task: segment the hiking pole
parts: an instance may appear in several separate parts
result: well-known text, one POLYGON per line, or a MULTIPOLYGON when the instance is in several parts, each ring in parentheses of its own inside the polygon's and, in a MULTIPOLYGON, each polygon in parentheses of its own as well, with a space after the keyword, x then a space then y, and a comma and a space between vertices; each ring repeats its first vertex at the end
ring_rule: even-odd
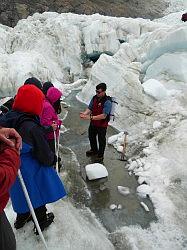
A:
POLYGON ((56 168, 56 169, 59 174, 60 171, 58 158, 59 154, 59 149, 60 135, 60 131, 61 125, 58 126, 59 132, 58 139, 57 137, 57 133, 56 135, 55 139, 56 137, 56 148, 55 152, 57 157, 56 168))
MULTIPOLYGON (((59 171, 59 162, 58 162, 58 155, 59 155, 59 140, 60 140, 60 132, 59 133, 58 139, 56 138, 56 141, 57 141, 57 150, 56 150, 56 155, 57 155, 57 162, 56 162, 56 168, 58 173, 59 173, 60 171, 59 171)), ((57 137, 57 136, 56 137, 57 137)))
POLYGON ((23 191, 28 205, 33 218, 34 222, 39 234, 42 241, 46 249, 48 249, 47 246, 46 242, 43 235, 38 222, 35 212, 30 199, 27 189, 25 184, 20 170, 18 170, 18 175, 23 191))
POLYGON ((126 152, 127 144, 127 138, 128 132, 126 131, 124 131, 124 138, 123 149, 121 153, 121 158, 120 159, 121 161, 125 161, 126 159, 125 158, 126 154, 125 156, 126 152))

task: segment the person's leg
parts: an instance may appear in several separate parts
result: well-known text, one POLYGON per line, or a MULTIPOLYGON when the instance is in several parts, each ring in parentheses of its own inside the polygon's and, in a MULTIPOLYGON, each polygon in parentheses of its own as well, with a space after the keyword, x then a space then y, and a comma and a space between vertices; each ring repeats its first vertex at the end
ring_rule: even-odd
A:
POLYGON ((86 152, 86 153, 88 156, 90 151, 90 156, 92 153, 95 154, 98 152, 97 140, 96 136, 97 138, 97 130, 91 123, 88 130, 88 134, 90 143, 91 150, 86 152))
POLYGON ((41 206, 39 207, 34 209, 38 222, 42 221, 46 218, 47 208, 45 206, 41 206))
POLYGON ((24 213, 18 214, 17 212, 16 220, 14 224, 14 227, 17 229, 21 228, 28 222, 32 220, 32 216, 31 216, 30 212, 26 212, 28 213, 24 213))
POLYGON ((16 250, 16 242, 14 233, 8 220, 4 212, 0 214, 0 249, 3 250, 16 250))
POLYGON ((104 153, 106 145, 106 134, 107 128, 100 127, 99 129, 98 127, 98 137, 99 145, 98 158, 102 158, 104 157, 104 153))
MULTIPOLYGON (((39 207, 35 209, 34 210, 39 224, 41 231, 42 231, 50 225, 54 220, 54 215, 51 211, 51 213, 47 213, 47 210, 45 206, 40 206, 42 207, 39 207)), ((34 229, 35 234, 38 234, 38 232, 35 226, 34 229)))

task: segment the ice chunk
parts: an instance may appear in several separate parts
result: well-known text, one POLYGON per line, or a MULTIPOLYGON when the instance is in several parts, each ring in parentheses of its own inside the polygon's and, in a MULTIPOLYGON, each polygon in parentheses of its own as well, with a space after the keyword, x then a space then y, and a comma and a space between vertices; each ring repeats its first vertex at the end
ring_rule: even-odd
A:
POLYGON ((87 176, 89 180, 93 180, 106 177, 108 176, 108 172, 105 166, 99 163, 95 163, 93 164, 89 164, 85 167, 86 173, 87 176))
POLYGON ((129 168, 128 169, 129 171, 133 170, 138 167, 138 165, 136 161, 132 161, 132 163, 131 163, 129 168))
POLYGON ((157 121, 154 121, 153 124, 153 129, 157 129, 161 127, 161 122, 157 121))
POLYGON ((146 94, 147 94, 153 97, 157 100, 161 100, 167 97, 168 93, 167 94, 167 89, 158 81, 154 79, 150 79, 148 80, 142 84, 144 90, 146 94))
POLYGON ((111 210, 115 210, 117 207, 117 205, 113 204, 111 204, 110 207, 111 210))
POLYGON ((118 135, 114 135, 108 138, 108 144, 112 144, 117 141, 118 137, 118 135))
POLYGON ((149 212, 150 211, 148 207, 144 202, 140 202, 141 206, 145 209, 145 211, 149 212))
POLYGON ((120 204, 118 204, 117 208, 118 210, 122 209, 122 205, 120 204))
POLYGON ((119 193, 125 196, 129 194, 130 192, 129 188, 127 187, 121 186, 116 187, 118 188, 119 193))
POLYGON ((146 196, 151 194, 152 193, 152 189, 149 185, 143 184, 137 187, 137 192, 139 196, 145 198, 146 196))

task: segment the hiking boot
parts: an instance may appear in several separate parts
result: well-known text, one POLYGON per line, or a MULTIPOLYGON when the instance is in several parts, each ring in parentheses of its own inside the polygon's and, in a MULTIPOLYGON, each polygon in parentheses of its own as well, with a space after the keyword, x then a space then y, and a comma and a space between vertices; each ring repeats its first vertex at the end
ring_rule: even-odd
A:
POLYGON ((86 156, 88 157, 97 155, 97 152, 92 150, 88 150, 90 151, 86 151, 86 156))
MULTIPOLYGON (((50 225, 54 220, 54 215, 51 211, 51 213, 46 214, 45 219, 44 217, 43 221, 39 221, 39 225, 42 232, 45 228, 46 228, 50 226, 50 225)), ((34 233, 37 235, 39 234, 37 229, 35 225, 34 229, 34 233)))
POLYGON ((104 157, 102 156, 98 156, 95 158, 95 162, 98 163, 103 163, 104 157))
POLYGON ((14 224, 14 226, 16 229, 20 229, 21 228, 28 222, 32 220, 32 217, 30 213, 27 213, 23 214, 17 214, 16 220, 14 224))

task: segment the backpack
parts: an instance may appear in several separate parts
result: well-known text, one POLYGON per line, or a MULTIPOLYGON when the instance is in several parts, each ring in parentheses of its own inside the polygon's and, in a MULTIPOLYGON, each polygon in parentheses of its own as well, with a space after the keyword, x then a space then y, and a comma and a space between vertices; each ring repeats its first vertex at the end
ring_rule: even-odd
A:
MULTIPOLYGON (((107 115, 106 119, 109 123, 109 121, 114 121, 115 119, 115 113, 116 105, 118 105, 118 102, 116 101, 116 97, 107 96, 107 94, 102 100, 102 102, 101 100, 103 107, 104 105, 104 103, 108 100, 110 100, 112 104, 112 105, 111 109, 110 114, 107 115)), ((98 96, 96 95, 92 98, 96 98, 98 96)))
POLYGON ((112 105, 110 114, 108 115, 107 116, 108 121, 114 121, 115 119, 115 113, 116 107, 118 104, 119 103, 115 100, 118 98, 115 97, 107 96, 107 99, 111 101, 112 105))

